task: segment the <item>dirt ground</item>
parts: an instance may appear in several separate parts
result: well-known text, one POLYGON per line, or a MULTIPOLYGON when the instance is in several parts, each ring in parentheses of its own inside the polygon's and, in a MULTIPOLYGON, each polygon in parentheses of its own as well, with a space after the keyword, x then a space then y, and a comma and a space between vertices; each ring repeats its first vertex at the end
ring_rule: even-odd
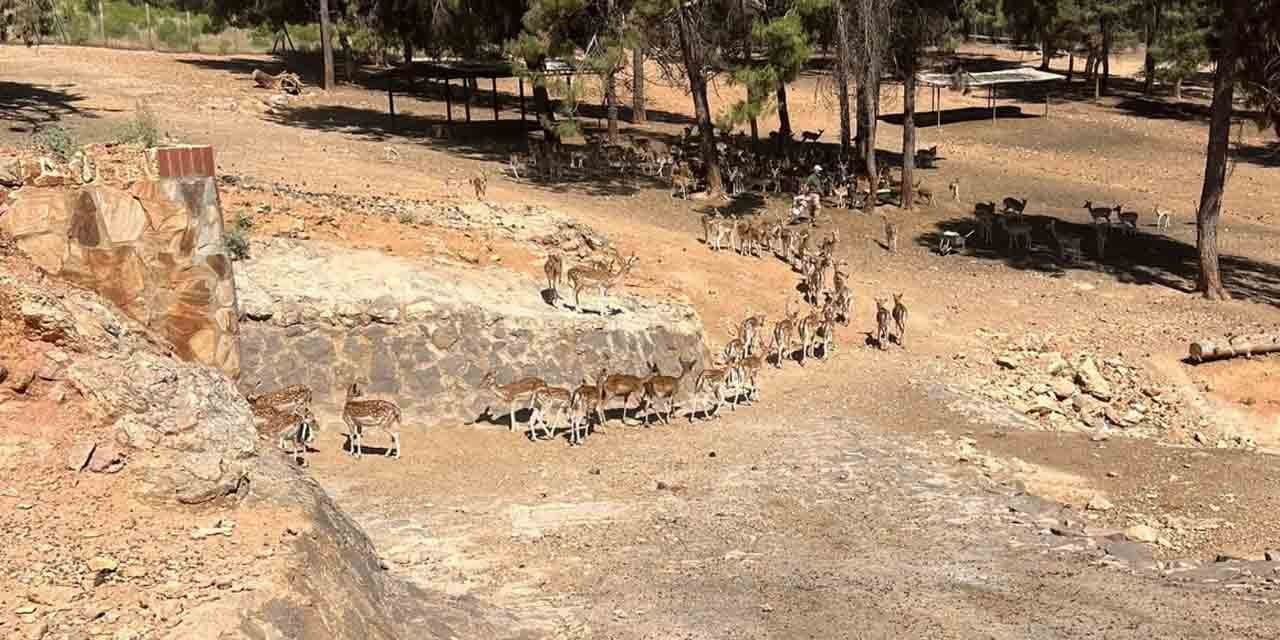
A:
MULTIPOLYGON (((312 471, 368 531, 396 573, 456 596, 474 596, 513 612, 512 637, 616 638, 837 637, 1026 637, 1274 637, 1264 605, 1274 599, 1272 577, 1233 581, 1218 575, 1179 579, 1177 560, 1258 559, 1280 535, 1275 456, 1280 446, 1279 358, 1258 357, 1194 366, 1183 361, 1191 339, 1280 325, 1280 187, 1275 138, 1242 125, 1221 231, 1224 275, 1234 301, 1210 304, 1189 293, 1195 277, 1194 203, 1198 200, 1208 113, 1201 90, 1179 105, 1135 92, 1135 56, 1116 60, 1116 92, 1095 104, 1083 83, 1054 87, 1049 117, 1036 89, 1003 94, 994 124, 982 96, 944 92, 943 125, 921 115, 920 146, 940 146, 939 169, 922 172, 936 193, 959 178, 962 198, 909 212, 885 209, 904 230, 900 252, 885 252, 880 218, 829 209, 821 227, 840 231, 840 256, 850 263, 856 313, 831 361, 766 374, 763 402, 707 424, 640 427, 611 424, 581 448, 529 442, 518 434, 457 425, 411 425, 403 461, 346 458, 336 428, 324 433, 312 471), (1032 338, 1050 351, 1114 360, 1172 404, 1169 426, 1147 434, 1060 428, 1043 419, 1010 418, 1000 393, 1011 375, 995 358, 1032 338), (1142 212, 1138 237, 1116 241, 1105 258, 1062 269, 1049 258, 1050 239, 1039 231, 1031 255, 1011 259, 995 247, 942 258, 931 251, 941 230, 967 229, 974 202, 1024 196, 1038 229, 1050 216, 1085 230, 1087 199, 1142 212), (1021 489, 1074 507, 1065 518, 1094 531, 1150 524, 1168 539, 1152 548, 1161 570, 1111 567, 1097 547, 1011 515, 1008 503, 1021 489), (901 292, 911 309, 908 348, 882 352, 863 346, 873 324, 873 298, 901 292), (1170 229, 1155 229, 1149 213, 1156 204, 1176 212, 1170 229), (1110 511, 1084 509, 1095 495, 1111 500, 1110 511)), ((380 87, 351 86, 272 107, 247 78, 253 68, 279 69, 274 60, 80 49, 2 47, 0 144, 22 144, 33 126, 59 119, 88 140, 106 140, 142 99, 176 139, 216 146, 226 210, 255 218, 254 234, 288 233, 413 257, 442 254, 472 261, 496 254, 507 267, 537 275, 543 256, 525 244, 424 217, 401 217, 378 203, 472 199, 463 181, 479 170, 490 176, 489 199, 547 206, 588 224, 641 258, 626 290, 687 299, 700 313, 715 344, 751 309, 775 317, 799 297, 796 274, 780 261, 711 253, 699 240, 700 203, 673 199, 659 182, 575 177, 558 185, 509 177, 503 163, 518 137, 478 121, 445 138, 433 136, 444 102, 399 97, 394 127, 380 87)), ((839 127, 827 79, 807 74, 791 90, 792 122, 833 142, 839 127)), ((689 121, 687 96, 654 74, 649 89, 652 123, 626 132, 675 136, 689 121)), ((889 91, 877 145, 891 155, 900 149, 900 97, 889 91)), ((978 47, 964 49, 970 70, 1017 62, 1019 53, 978 47)), ((740 200, 744 208, 779 213, 789 204, 783 196, 740 200)), ((519 118, 511 83, 500 82, 504 121, 519 118)), ((712 109, 733 99, 735 88, 720 85, 712 109)), ((476 120, 492 116, 487 102, 472 109, 476 120)))

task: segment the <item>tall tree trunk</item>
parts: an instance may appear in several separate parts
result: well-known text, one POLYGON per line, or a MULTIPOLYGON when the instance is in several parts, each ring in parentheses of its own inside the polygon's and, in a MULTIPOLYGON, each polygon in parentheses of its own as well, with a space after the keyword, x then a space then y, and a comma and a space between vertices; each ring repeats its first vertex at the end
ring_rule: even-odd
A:
POLYGON ((1042 58, 1040 66, 1040 70, 1049 71, 1051 60, 1055 49, 1052 43, 1047 40, 1042 41, 1041 47, 1042 49, 1041 54, 1042 58))
POLYGON ((842 153, 849 153, 852 128, 849 99, 849 87, 850 67, 846 15, 845 0, 836 0, 836 35, 837 43, 836 88, 840 112, 840 143, 842 153))
POLYGON ((867 133, 867 117, 866 82, 864 77, 857 82, 855 93, 855 123, 856 127, 854 145, 855 153, 859 159, 864 159, 866 155, 867 133))
POLYGON ((1069 51, 1069 63, 1066 77, 1066 81, 1069 85, 1073 79, 1074 69, 1074 65, 1075 59, 1073 51, 1069 51))
POLYGON ((1204 179, 1197 217, 1197 243, 1200 271, 1198 287, 1206 298, 1216 300, 1227 299, 1220 274, 1217 244, 1217 228, 1226 181, 1231 121, 1235 81, 1235 69, 1238 56, 1238 29, 1246 17, 1246 0, 1223 0, 1224 17, 1220 48, 1216 66, 1204 179))
POLYGON ((911 210, 914 204, 914 182, 913 178, 916 143, 914 119, 915 111, 915 95, 916 85, 915 70, 916 62, 911 55, 905 62, 903 70, 903 97, 904 113, 902 147, 903 168, 902 166, 901 208, 911 210))
POLYGON ((787 144, 792 138, 792 131, 790 122, 786 88, 786 82, 780 80, 778 84, 776 93, 779 121, 779 128, 778 145, 779 151, 785 150, 787 144))
POLYGON ((616 69, 612 69, 605 76, 605 92, 608 127, 608 139, 612 143, 617 141, 619 128, 618 121, 618 102, 616 90, 617 81, 616 79, 617 73, 616 69))
POLYGON ((1159 0, 1151 0, 1151 14, 1147 25, 1145 41, 1144 74, 1143 95, 1150 95, 1153 90, 1156 63, 1152 52, 1160 28, 1161 14, 1161 4, 1159 0))
POLYGON ((872 192, 865 202, 863 210, 869 213, 873 212, 878 200, 876 178, 877 174, 876 151, 876 135, 879 89, 879 62, 873 59, 865 63, 866 71, 863 82, 867 87, 863 94, 863 98, 866 120, 862 123, 865 130, 864 164, 867 172, 871 178, 872 192))
POLYGON ((1096 54, 1091 50, 1086 59, 1085 70, 1084 72, 1086 80, 1092 80, 1095 68, 1096 54))
MULTIPOLYGON (((752 66, 752 55, 753 47, 750 29, 744 30, 743 53, 743 63, 744 68, 752 66)), ((753 149, 759 149, 759 129, 757 117, 754 114, 749 117, 749 123, 753 147, 753 149)), ((754 90, 750 83, 747 87, 747 101, 750 106, 756 104, 757 98, 754 90)))
POLYGON ((406 77, 407 83, 411 92, 415 90, 416 80, 412 64, 414 53, 414 44, 410 35, 403 35, 403 52, 406 77))
POLYGON ((691 30, 688 12, 691 6, 682 2, 677 11, 681 52, 694 103, 696 119, 700 133, 700 150, 704 162, 709 195, 716 196, 724 192, 718 157, 715 149, 714 128, 711 119, 707 94, 707 84, 703 71, 703 52, 697 49, 699 44, 691 30))
POLYGON ((320 33, 323 61, 322 87, 325 91, 334 89, 335 84, 334 62, 331 38, 332 31, 330 21, 328 0, 320 0, 319 5, 321 29, 320 33))
POLYGON ((354 79, 356 67, 356 63, 350 41, 348 36, 345 32, 339 33, 339 43, 343 50, 344 68, 344 81, 350 84, 354 84, 354 79))
POLYGON ((637 44, 633 51, 632 69, 633 73, 633 90, 632 94, 633 110, 633 123, 639 124, 646 123, 647 117, 645 102, 644 50, 642 44, 637 44))
POLYGON ((1175 101, 1182 101, 1182 91, 1184 79, 1182 77, 1178 77, 1174 82, 1173 95, 1175 101))
POLYGON ((1102 71, 1101 92, 1104 94, 1108 93, 1109 88, 1110 72, 1109 60, 1112 48, 1113 32, 1113 21, 1108 18, 1104 18, 1101 25, 1102 33, 1102 49, 1101 56, 1102 71))

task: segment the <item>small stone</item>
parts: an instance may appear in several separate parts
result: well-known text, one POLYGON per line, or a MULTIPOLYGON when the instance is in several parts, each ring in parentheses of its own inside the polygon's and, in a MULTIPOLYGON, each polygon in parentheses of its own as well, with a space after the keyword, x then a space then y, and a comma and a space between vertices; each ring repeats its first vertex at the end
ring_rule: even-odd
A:
POLYGON ((1108 478, 1119 478, 1120 474, 1114 471, 1109 471, 1105 473, 1108 478))
POLYGON ((13 612, 18 615, 28 615, 36 613, 36 607, 31 605, 25 605, 17 607, 13 612))
POLYGON ((40 620, 34 625, 28 628, 26 635, 27 640, 42 640, 48 632, 49 628, 49 624, 47 620, 40 620))
POLYGON ((1113 397, 1110 383, 1098 369, 1095 361, 1091 358, 1083 358, 1076 370, 1076 380, 1080 385, 1084 392, 1104 402, 1108 401, 1113 397))
POLYGON ((1051 375, 1060 375, 1066 373, 1070 368, 1068 363, 1060 352, 1049 352, 1041 356, 1044 362, 1045 370, 1051 375))
POLYGON ((1058 378, 1050 385, 1053 392, 1056 397, 1061 400, 1065 400, 1072 397, 1076 394, 1077 388, 1075 384, 1070 380, 1065 378, 1058 378))
POLYGON ((67 468, 73 471, 81 471, 88 463, 97 446, 96 441, 82 441, 72 446, 68 452, 66 464, 67 468))
POLYGON ((1124 530, 1125 537, 1135 542, 1152 543, 1157 541, 1159 537, 1158 532, 1153 528, 1147 525, 1139 524, 1130 527, 1124 530))
POLYGON ((1207 444, 1208 439, 1203 433, 1199 432, 1194 432, 1192 438, 1196 443, 1203 444, 1207 444))
POLYGON ((1017 357, 1007 354, 1003 354, 996 357, 994 362, 1001 367, 1010 370, 1015 370, 1020 366, 1020 362, 1017 357))
POLYGON ((1090 499, 1086 506, 1086 510, 1097 511, 1108 511, 1110 510, 1115 506, 1107 499, 1099 494, 1090 499))
POLYGON ((1032 385, 1030 389, 1033 394, 1041 395, 1049 393, 1051 389, 1049 385, 1044 383, 1037 383, 1032 385))
POLYGON ((1271 562, 1280 562, 1280 550, 1268 550, 1264 552, 1264 557, 1266 561, 1271 562))
POLYGON ((761 605, 760 610, 765 613, 768 613, 774 611, 774 609, 771 605, 767 604, 763 604, 765 605, 761 605))
POLYGON ((109 556, 96 556, 88 561, 87 565, 90 571, 95 572, 113 572, 118 569, 119 563, 113 558, 109 556))

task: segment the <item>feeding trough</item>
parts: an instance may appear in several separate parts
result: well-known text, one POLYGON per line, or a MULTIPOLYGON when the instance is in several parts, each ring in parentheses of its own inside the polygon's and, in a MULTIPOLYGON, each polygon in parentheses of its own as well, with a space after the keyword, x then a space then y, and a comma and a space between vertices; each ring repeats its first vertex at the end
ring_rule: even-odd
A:
POLYGON ((939 255, 944 256, 954 252, 959 252, 964 250, 967 242, 967 238, 973 235, 973 231, 963 234, 953 231, 943 231, 939 239, 938 251, 939 255))

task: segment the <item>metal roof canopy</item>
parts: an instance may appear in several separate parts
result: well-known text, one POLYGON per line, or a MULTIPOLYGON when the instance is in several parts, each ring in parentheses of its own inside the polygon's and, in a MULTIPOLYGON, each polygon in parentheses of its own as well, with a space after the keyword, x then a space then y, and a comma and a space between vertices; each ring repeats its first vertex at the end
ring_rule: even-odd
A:
MULTIPOLYGON (((995 87, 999 84, 1019 84, 1065 80, 1065 76, 1027 67, 997 71, 972 73, 960 70, 962 84, 967 88, 984 86, 988 88, 987 100, 992 112, 993 123, 997 116, 995 87)), ((933 93, 934 109, 937 120, 937 127, 941 127, 941 89, 956 87, 957 74, 950 74, 933 72, 916 74, 917 81, 929 87, 933 93)), ((1049 112, 1050 94, 1046 91, 1045 100, 1045 117, 1049 112)))
MULTIPOLYGON (((473 84, 477 89, 479 78, 489 78, 491 82, 490 92, 492 97, 494 121, 499 120, 500 112, 496 82, 500 78, 518 78, 521 122, 526 118, 524 83, 524 74, 517 73, 515 64, 502 60, 485 61, 454 59, 436 60, 414 60, 407 64, 375 73, 373 77, 385 80, 388 99, 388 110, 393 129, 395 125, 395 80, 406 79, 409 86, 407 93, 415 93, 415 79, 420 77, 429 81, 438 79, 443 85, 446 102, 446 120, 452 125, 453 119, 452 90, 450 80, 463 78, 465 121, 471 123, 471 107, 473 84)), ((549 59, 544 62, 544 70, 531 71, 527 74, 536 77, 564 77, 571 86, 574 75, 585 74, 599 75, 596 71, 581 65, 575 60, 549 59)))

